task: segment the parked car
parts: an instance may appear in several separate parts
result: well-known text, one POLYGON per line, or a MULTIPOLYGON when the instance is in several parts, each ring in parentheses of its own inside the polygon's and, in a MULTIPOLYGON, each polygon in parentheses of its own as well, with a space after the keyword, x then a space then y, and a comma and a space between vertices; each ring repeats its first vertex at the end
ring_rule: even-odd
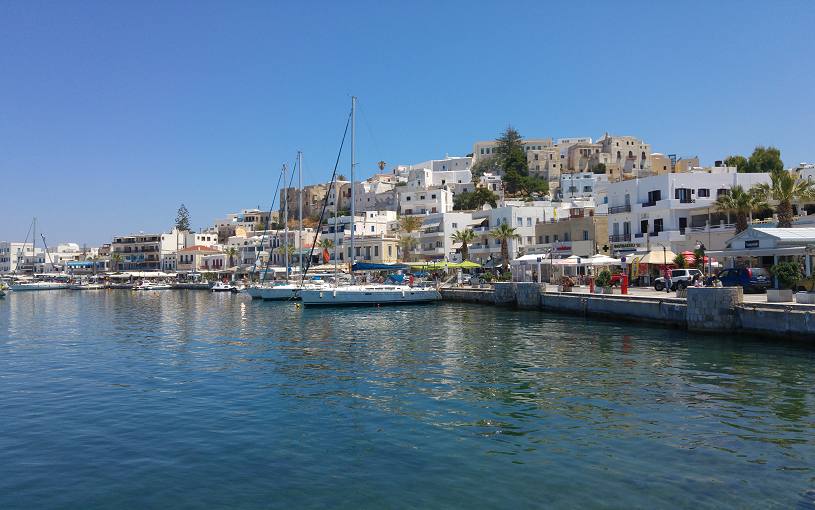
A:
POLYGON ((669 285, 670 290, 676 290, 681 288, 685 288, 692 285, 693 280, 697 275, 701 277, 703 273, 698 269, 675 269, 671 271, 671 276, 669 282, 666 282, 664 277, 655 278, 654 287, 656 291, 663 291, 669 285))
POLYGON ((724 287, 728 287, 741 286, 745 292, 765 292, 772 284, 772 280, 767 270, 760 268, 731 268, 720 271, 715 278, 719 279, 724 287))

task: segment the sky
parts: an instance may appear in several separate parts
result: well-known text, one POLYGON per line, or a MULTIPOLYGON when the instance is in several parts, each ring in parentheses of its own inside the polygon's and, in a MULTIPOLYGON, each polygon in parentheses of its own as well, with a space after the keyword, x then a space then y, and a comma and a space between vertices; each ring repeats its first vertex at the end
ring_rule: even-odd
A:
MULTIPOLYGON (((704 165, 731 154, 748 154, 759 144, 779 146, 786 166, 815 160, 815 1, 620 2, 316 1, 280 2, 258 1, 2 1, 0 12, 0 240, 23 241, 33 216, 51 244, 70 241, 95 246, 121 234, 171 229, 179 204, 186 204, 196 230, 243 208, 270 207, 281 166, 303 150, 305 183, 325 181, 331 174, 353 95, 358 96, 357 137, 358 177, 373 175, 380 159, 393 166, 471 152, 474 141, 492 139, 510 123, 526 137, 633 135, 646 140, 656 152, 699 157, 704 165)), ((339 170, 348 175, 351 157, 344 153, 339 170)))

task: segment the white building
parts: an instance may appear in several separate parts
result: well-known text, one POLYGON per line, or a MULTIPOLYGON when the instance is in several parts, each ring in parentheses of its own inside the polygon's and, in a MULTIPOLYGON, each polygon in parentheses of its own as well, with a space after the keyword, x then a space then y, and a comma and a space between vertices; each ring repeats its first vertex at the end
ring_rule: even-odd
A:
POLYGON ((591 172, 577 172, 573 173, 561 174, 560 179, 559 194, 559 198, 563 199, 584 198, 593 198, 597 204, 607 202, 608 178, 607 174, 595 174, 591 172))
POLYGON ((717 167, 702 171, 659 175, 610 183, 608 187, 609 241, 614 254, 650 249, 656 246, 664 246, 676 252, 692 249, 697 240, 710 249, 720 249, 726 240, 734 234, 734 226, 725 214, 716 212, 715 202, 718 196, 727 192, 734 184, 748 189, 757 184, 770 182, 769 173, 737 173, 734 168, 717 167))
POLYGON ((448 189, 442 188, 440 189, 416 190, 412 191, 408 190, 400 191, 399 200, 401 214, 406 215, 419 215, 450 212, 453 210, 453 193, 448 189))
MULTIPOLYGON (((34 255, 33 247, 32 243, 14 242, 4 241, 0 243, 0 273, 6 273, 18 271, 18 259, 22 259, 26 255, 34 255)), ((36 249, 38 253, 42 251, 41 247, 36 249)))
POLYGON ((538 202, 531 205, 518 205, 510 203, 494 208, 488 208, 472 213, 473 223, 477 225, 473 229, 477 235, 476 239, 470 249, 470 259, 485 265, 492 259, 494 265, 500 262, 501 254, 501 245, 500 241, 491 237, 490 232, 503 223, 513 227, 520 238, 510 240, 508 245, 510 259, 516 258, 518 254, 527 252, 536 245, 535 225, 542 221, 550 221, 562 215, 568 215, 570 203, 562 203, 538 202))
POLYGON ((432 214, 425 216, 420 230, 411 234, 417 241, 417 247, 413 252, 414 258, 426 260, 446 260, 452 262, 461 262, 460 248, 462 243, 455 243, 450 237, 457 231, 464 230, 484 221, 481 219, 475 222, 471 212, 449 212, 432 214))

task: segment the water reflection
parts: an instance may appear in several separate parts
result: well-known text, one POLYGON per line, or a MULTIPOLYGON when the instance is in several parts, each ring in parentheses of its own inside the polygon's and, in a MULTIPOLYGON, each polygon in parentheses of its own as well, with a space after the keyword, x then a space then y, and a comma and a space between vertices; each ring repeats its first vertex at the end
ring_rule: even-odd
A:
POLYGON ((0 404, 0 455, 11 460, 0 475, 0 507, 14 493, 52 503, 84 501, 90 507, 104 500, 99 494, 127 494, 140 501, 136 487, 161 493, 164 482, 202 495, 203 506, 218 506, 219 496, 200 487, 225 483, 224 469, 234 473, 231 506, 263 507, 270 493, 289 495, 282 506, 328 506, 338 498, 359 507, 464 505, 539 506, 543 493, 550 506, 593 506, 621 493, 620 506, 683 506, 688 494, 741 507, 806 504, 813 477, 813 351, 797 346, 724 338, 694 337, 678 331, 544 314, 462 305, 372 309, 301 309, 290 303, 253 302, 244 296, 198 292, 55 292, 12 295, 0 303, 0 358, 4 368, 0 388, 7 397, 0 404), (55 458, 76 459, 69 476, 55 458), (132 459, 139 458, 151 469, 133 471, 132 459), (23 476, 22 465, 41 466, 23 476), (486 472, 493 484, 481 483, 486 472))

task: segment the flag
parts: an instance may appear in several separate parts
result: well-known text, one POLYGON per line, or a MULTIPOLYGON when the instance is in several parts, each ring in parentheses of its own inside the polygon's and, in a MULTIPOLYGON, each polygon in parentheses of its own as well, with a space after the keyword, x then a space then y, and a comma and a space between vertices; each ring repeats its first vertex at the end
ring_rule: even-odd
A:
POLYGON ((330 255, 328 250, 329 249, 325 248, 323 250, 322 256, 324 263, 329 263, 330 259, 330 255))

